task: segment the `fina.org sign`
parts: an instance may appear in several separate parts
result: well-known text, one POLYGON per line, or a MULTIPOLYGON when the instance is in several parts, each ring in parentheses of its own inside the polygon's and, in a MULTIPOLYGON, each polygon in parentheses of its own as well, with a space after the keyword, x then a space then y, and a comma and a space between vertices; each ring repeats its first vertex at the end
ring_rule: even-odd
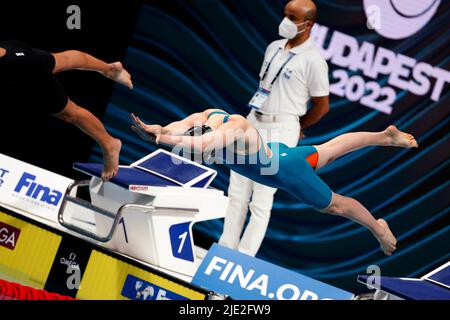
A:
MULTIPOLYGON (((440 68, 393 51, 366 41, 360 43, 355 37, 316 23, 311 34, 315 42, 320 48, 325 59, 339 68, 333 71, 332 77, 335 81, 330 88, 331 93, 349 100, 377 110, 387 114, 391 114, 393 105, 397 99, 397 93, 396 89, 412 93, 419 96, 429 95, 432 101, 439 101, 446 83, 450 82, 450 72, 440 68)), ((415 1, 416 5, 409 9, 404 6, 402 1, 394 0, 365 0, 365 8, 370 11, 372 5, 380 5, 379 28, 374 28, 384 36, 384 32, 389 29, 391 36, 397 38, 414 34, 428 23, 436 11, 439 5, 439 1, 415 1), (411 28, 408 18, 422 26, 411 28), (404 17, 397 14, 387 13, 389 8, 396 12, 403 12, 404 17), (414 12, 424 12, 414 16, 414 12), (392 23, 397 26, 391 28, 392 23), (423 6, 427 3, 428 7, 423 6)))
POLYGON ((349 300, 353 299, 353 294, 327 284, 270 263, 222 246, 217 244, 213 244, 198 269, 192 281, 193 284, 238 300, 349 300))

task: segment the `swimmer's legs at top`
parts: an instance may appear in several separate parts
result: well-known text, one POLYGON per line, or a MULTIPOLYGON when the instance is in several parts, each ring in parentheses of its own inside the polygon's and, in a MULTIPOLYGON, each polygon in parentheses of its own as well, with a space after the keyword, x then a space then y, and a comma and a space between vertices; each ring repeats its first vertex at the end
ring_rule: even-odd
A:
MULTIPOLYGON (((376 133, 365 132, 351 133, 342 135, 320 146, 316 146, 319 156, 319 162, 317 168, 320 168, 340 157, 350 152, 369 146, 390 146, 408 148, 418 147, 417 142, 412 135, 399 131, 395 126, 390 126, 385 131, 376 133)), ((382 219, 376 220, 369 211, 361 203, 354 199, 333 193, 331 203, 327 208, 321 211, 331 214, 341 216, 356 222, 366 227, 370 230, 380 243, 381 248, 386 255, 392 255, 392 252, 396 250, 397 241, 391 231, 386 221, 382 219)))
POLYGON ((104 168, 102 174, 102 180, 108 180, 117 174, 119 163, 119 157, 121 146, 121 141, 112 137, 106 130, 100 120, 89 111, 77 105, 69 99, 67 104, 63 111, 55 115, 57 117, 67 122, 75 125, 96 141, 100 146, 103 152, 104 168))
POLYGON ((318 163, 316 168, 317 170, 339 158, 349 153, 368 146, 387 146, 409 148, 417 148, 418 146, 417 142, 412 135, 400 131, 394 126, 389 126, 387 129, 381 132, 359 132, 343 134, 321 145, 315 146, 319 154, 318 163))
MULTIPOLYGON (((103 152, 104 166, 102 177, 103 180, 109 180, 118 173, 119 155, 121 147, 121 141, 110 136, 98 118, 94 116, 91 112, 77 105, 70 99, 62 112, 56 114, 57 117, 67 122, 74 124, 95 140, 100 146, 103 152)), ((52 73, 57 73, 70 70, 82 70, 99 72, 109 79, 116 81, 132 89, 133 87, 130 74, 125 70, 120 62, 117 62, 109 64, 86 53, 75 50, 69 50, 63 52, 52 54, 55 59, 55 66, 52 73)))
POLYGON ((128 87, 129 89, 133 89, 133 85, 130 74, 123 67, 122 62, 107 63, 88 54, 77 50, 69 50, 63 52, 51 54, 55 57, 55 65, 53 73, 57 73, 69 70, 78 70, 95 71, 100 73, 110 79, 128 87))

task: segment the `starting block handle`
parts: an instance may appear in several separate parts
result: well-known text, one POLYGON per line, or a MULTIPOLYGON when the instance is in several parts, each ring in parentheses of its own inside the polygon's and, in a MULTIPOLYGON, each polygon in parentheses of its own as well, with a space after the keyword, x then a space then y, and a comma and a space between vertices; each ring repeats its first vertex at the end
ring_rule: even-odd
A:
POLYGON ((85 187, 91 185, 89 180, 84 181, 79 181, 72 184, 67 188, 63 203, 58 213, 58 220, 61 225, 68 229, 90 238, 97 241, 105 243, 111 240, 125 210, 131 208, 141 210, 147 213, 152 214, 157 211, 159 212, 166 211, 170 213, 193 214, 199 213, 199 209, 189 208, 156 207, 154 206, 127 204, 121 206, 116 214, 96 206, 85 200, 72 196, 71 195, 72 190, 78 187, 85 187), (114 219, 111 229, 107 236, 103 237, 69 223, 64 220, 64 212, 66 208, 67 202, 71 202, 112 219, 114 219))

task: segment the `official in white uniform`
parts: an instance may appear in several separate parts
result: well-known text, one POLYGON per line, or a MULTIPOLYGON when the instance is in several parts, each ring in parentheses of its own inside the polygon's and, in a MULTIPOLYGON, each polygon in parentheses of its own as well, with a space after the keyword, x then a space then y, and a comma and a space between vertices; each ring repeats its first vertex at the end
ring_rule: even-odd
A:
MULTIPOLYGON (((296 146, 303 135, 303 130, 317 123, 329 110, 329 90, 328 67, 318 48, 309 36, 316 18, 316 7, 311 0, 291 0, 285 7, 285 18, 280 25, 279 32, 284 39, 273 42, 266 50, 264 61, 260 74, 260 86, 257 92, 249 104, 251 111, 247 118, 259 131, 263 139, 267 142, 281 142, 290 147, 296 146), (308 110, 308 102, 312 100, 312 107, 308 110)), ((256 255, 265 236, 270 217, 274 196, 277 190, 257 183, 231 171, 230 182, 228 193, 230 201, 222 235, 218 243, 252 256, 256 255), (248 207, 251 213, 249 222, 241 239, 242 231, 245 223, 248 207)))

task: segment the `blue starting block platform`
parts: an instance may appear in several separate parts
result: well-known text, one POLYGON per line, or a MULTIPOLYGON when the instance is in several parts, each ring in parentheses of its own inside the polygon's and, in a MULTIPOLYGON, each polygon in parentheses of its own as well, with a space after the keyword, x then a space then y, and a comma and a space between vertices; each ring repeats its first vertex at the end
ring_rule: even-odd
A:
MULTIPOLYGON (((375 279, 371 278, 369 281, 379 283, 380 288, 376 288, 375 298, 378 296, 384 299, 391 299, 395 300, 399 299, 418 300, 450 300, 450 261, 418 279, 412 278, 377 277, 375 279)), ((358 280, 360 283, 367 284, 369 280, 369 276, 358 276, 358 280)))
MULTIPOLYGON (((146 173, 141 170, 131 167, 120 166, 119 170, 117 175, 110 180, 111 183, 115 184, 124 188, 128 189, 133 186, 142 186, 165 187, 174 187, 178 184, 169 180, 156 175, 146 173)), ((79 171, 91 176, 100 177, 103 169, 103 165, 101 164, 79 163, 75 163, 73 168, 79 171)))
MULTIPOLYGON (((158 187, 184 187, 207 188, 217 175, 216 171, 180 157, 161 149, 128 166, 120 166, 118 174, 109 181, 127 189, 139 186, 158 187)), ((79 163, 74 163, 74 169, 95 177, 100 178, 103 168, 103 164, 79 163)))

